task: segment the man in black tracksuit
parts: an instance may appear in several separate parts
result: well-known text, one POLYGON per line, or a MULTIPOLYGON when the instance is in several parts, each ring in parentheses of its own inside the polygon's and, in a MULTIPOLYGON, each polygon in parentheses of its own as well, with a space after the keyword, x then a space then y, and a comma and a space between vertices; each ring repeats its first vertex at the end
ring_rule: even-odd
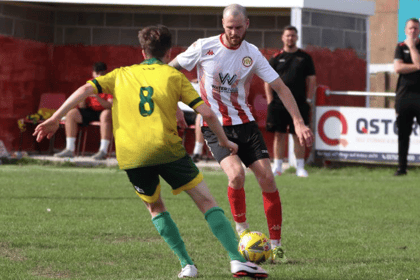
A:
POLYGON ((396 100, 395 107, 397 116, 398 134, 398 146, 399 162, 398 169, 394 175, 398 176, 407 174, 407 157, 408 153, 410 136, 412 129, 414 116, 420 125, 420 45, 419 34, 420 32, 418 19, 413 18, 407 21, 405 28, 406 39, 397 45, 395 52, 394 65, 395 72, 399 74, 396 93, 396 100))

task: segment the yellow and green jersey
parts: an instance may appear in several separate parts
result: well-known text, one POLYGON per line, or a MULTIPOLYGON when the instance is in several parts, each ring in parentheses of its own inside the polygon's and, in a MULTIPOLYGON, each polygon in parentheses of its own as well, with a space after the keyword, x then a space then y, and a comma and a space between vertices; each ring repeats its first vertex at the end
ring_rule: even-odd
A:
POLYGON ((152 58, 140 64, 116 69, 106 75, 99 77, 88 82, 96 89, 96 93, 106 92, 113 95, 112 117, 117 159, 121 170, 167 163, 178 160, 187 154, 182 144, 182 140, 178 135, 176 118, 177 102, 181 101, 194 109, 204 103, 188 80, 181 72, 157 59, 152 58))

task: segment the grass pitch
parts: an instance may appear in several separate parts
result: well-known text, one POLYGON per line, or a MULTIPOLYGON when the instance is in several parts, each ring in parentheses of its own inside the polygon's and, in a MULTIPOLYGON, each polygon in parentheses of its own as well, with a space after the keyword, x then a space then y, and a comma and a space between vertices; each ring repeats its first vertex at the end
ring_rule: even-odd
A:
MULTIPOLYGON (((141 201, 135 194, 124 172, 113 168, 82 168, 32 165, 0 165, 0 279, 176 279, 180 268, 178 260, 155 230, 148 213, 141 201)), ((393 169, 383 168, 347 167, 338 169, 309 168, 310 178, 298 178, 290 171, 276 178, 283 205, 283 244, 290 263, 283 265, 263 264, 264 268, 270 273, 270 279, 420 279, 420 170, 412 170, 408 176, 393 177, 393 169)), ((199 269, 199 279, 231 279, 229 261, 222 247, 212 235, 202 215, 185 193, 174 197, 165 182, 162 193, 168 209, 179 228, 189 252, 199 269)), ((248 219, 251 229, 268 233, 263 210, 261 193, 252 174, 247 172, 246 185, 246 196, 248 208, 248 219)), ((226 194, 227 177, 221 172, 204 171, 204 176, 213 194, 232 222, 226 194)))

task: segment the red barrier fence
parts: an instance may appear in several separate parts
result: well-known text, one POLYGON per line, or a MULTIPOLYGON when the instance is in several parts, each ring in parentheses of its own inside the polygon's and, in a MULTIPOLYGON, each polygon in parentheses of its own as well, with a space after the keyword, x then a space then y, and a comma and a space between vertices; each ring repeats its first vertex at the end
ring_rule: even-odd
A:
MULTIPOLYGON (((0 36, 0 139, 3 140, 8 150, 17 150, 19 146, 19 132, 17 120, 25 116, 36 112, 40 96, 44 92, 63 92, 69 95, 87 80, 91 78, 92 66, 94 62, 103 61, 108 64, 109 70, 128 65, 139 63, 143 60, 140 47, 124 46, 84 46, 80 45, 66 46, 56 46, 49 44, 9 37, 0 36)), ((313 58, 317 74, 318 83, 328 85, 333 90, 366 90, 366 62, 358 57, 353 50, 341 50, 331 51, 327 49, 310 48, 306 50, 313 58)), ((250 89, 249 100, 258 123, 264 133, 270 153, 272 148, 272 135, 265 132, 266 103, 264 94, 263 83, 260 78, 254 76, 250 89)), ((332 96, 328 98, 332 105, 364 106, 365 97, 336 97, 332 96)), ((36 148, 45 151, 49 150, 47 141, 43 141, 39 147, 34 147, 29 126, 23 141, 23 150, 32 150, 36 148)), ((98 140, 92 139, 91 144, 88 144, 87 151, 97 151, 98 140)), ((261 49, 262 53, 269 59, 277 50, 269 49, 261 49)), ((56 148, 64 148, 63 135, 59 136, 56 142, 56 148)), ((174 57, 186 49, 181 47, 173 47, 172 56, 174 57)), ((196 71, 184 72, 189 79, 196 78, 196 71)))

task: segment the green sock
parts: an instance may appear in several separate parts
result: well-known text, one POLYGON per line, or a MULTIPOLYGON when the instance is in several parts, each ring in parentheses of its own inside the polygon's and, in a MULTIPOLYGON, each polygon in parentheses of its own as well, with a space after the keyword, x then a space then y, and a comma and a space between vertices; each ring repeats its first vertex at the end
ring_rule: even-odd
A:
POLYGON ((170 216, 169 212, 166 211, 159 214, 152 219, 153 223, 160 234, 171 249, 177 256, 180 261, 182 268, 188 264, 194 264, 187 252, 183 241, 181 237, 178 229, 175 223, 170 216))
POLYGON ((205 212, 205 217, 213 233, 218 239, 227 251, 231 260, 237 260, 242 262, 246 261, 238 251, 238 241, 230 223, 224 214, 224 211, 219 207, 214 207, 205 212))

